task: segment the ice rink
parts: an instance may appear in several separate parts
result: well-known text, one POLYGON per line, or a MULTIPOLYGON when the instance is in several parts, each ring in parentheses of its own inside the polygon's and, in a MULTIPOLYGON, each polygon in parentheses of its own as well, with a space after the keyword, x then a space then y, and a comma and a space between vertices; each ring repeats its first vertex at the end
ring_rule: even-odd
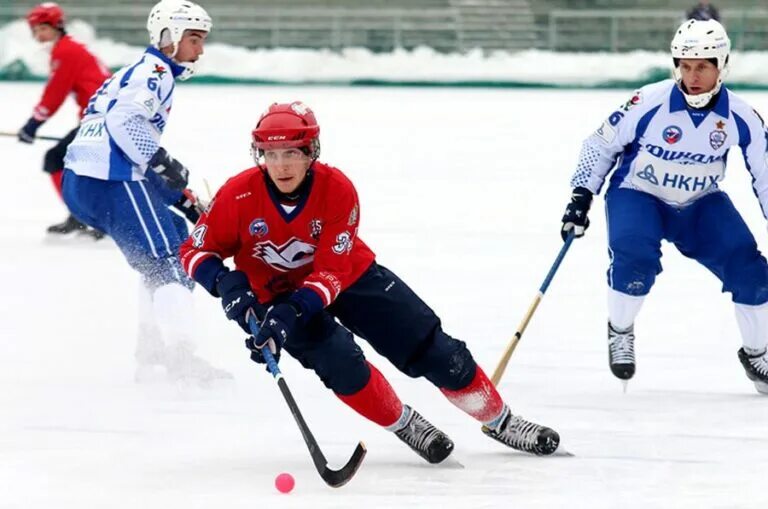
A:
MULTIPOLYGON (((219 302, 198 288, 189 319, 197 321, 201 355, 236 375, 233 386, 208 390, 133 383, 138 279, 111 242, 50 242, 44 228, 67 214, 40 169, 48 141, 24 146, 11 138, 0 138, 0 171, 4 189, 0 215, 0 509, 131 508, 366 508, 749 508, 765 505, 768 473, 768 398, 758 395, 735 356, 740 340, 730 299, 715 277, 665 244, 662 274, 636 323, 638 370, 625 395, 607 367, 605 284, 607 258, 602 196, 596 200, 587 237, 575 242, 513 356, 499 390, 515 412, 560 431, 563 446, 576 456, 539 458, 512 451, 482 435, 477 424, 455 408, 425 380, 410 380, 368 349, 370 360, 386 373, 401 396, 454 439, 460 468, 427 465, 393 436, 349 411, 309 372, 287 356, 281 363, 288 383, 332 466, 343 464, 359 439, 370 451, 358 475, 342 489, 327 488, 317 476, 297 428, 269 374, 249 360, 238 327, 225 319, 219 302), (292 472, 298 484, 290 495, 279 495, 272 482, 279 472, 292 472)), ((204 195, 203 177, 216 189, 230 176, 252 165, 248 139, 259 114, 271 102, 301 99, 314 108, 321 125, 322 159, 342 169, 356 185, 361 199, 361 236, 376 252, 380 262, 397 272, 439 313, 447 332, 468 342, 478 362, 491 372, 560 248, 559 226, 581 143, 632 91, 605 91, 199 86, 179 86, 163 144, 191 169, 191 186, 204 195)), ((740 154, 732 153, 725 186, 765 250, 768 234, 740 154)), ((0 130, 16 131, 27 119, 43 84, 1 84, 0 89, 0 130)), ((38 134, 61 136, 75 126, 77 114, 71 101, 38 134)), ((742 94, 764 115, 768 114, 768 93, 742 94)))

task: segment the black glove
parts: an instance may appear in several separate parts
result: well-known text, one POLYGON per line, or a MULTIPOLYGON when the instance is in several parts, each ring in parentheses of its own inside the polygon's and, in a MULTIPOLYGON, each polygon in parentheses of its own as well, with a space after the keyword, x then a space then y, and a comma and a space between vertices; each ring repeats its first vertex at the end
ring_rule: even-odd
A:
POLYGON ((269 308, 261 324, 261 328, 257 336, 249 338, 246 342, 246 344, 252 352, 251 359, 257 362, 263 362, 263 355, 260 350, 267 346, 273 354, 278 355, 282 346, 292 335, 296 329, 300 315, 300 310, 296 304, 289 302, 281 303, 269 308))
POLYGON ((189 176, 189 170, 179 161, 171 157, 165 149, 161 147, 157 151, 148 162, 148 168, 160 176, 169 188, 180 191, 182 191, 187 187, 189 176))
POLYGON ((590 223, 588 218, 588 214, 593 198, 593 194, 589 189, 582 187, 577 187, 573 189, 570 202, 567 206, 562 219, 561 237, 565 241, 570 231, 573 230, 574 237, 578 238, 583 236, 590 223))
POLYGON ((251 333, 248 323, 248 316, 254 312, 259 322, 264 318, 266 311, 264 307, 258 301, 255 296, 245 273, 239 270, 235 270, 227 273, 219 279, 216 285, 216 289, 222 300, 222 306, 228 319, 236 321, 241 328, 248 334, 252 334, 251 333))
POLYGON ((197 223, 201 215, 205 210, 205 206, 191 189, 188 188, 183 190, 183 196, 172 206, 181 212, 192 224, 197 223))
POLYGON ((19 141, 21 142, 30 144, 34 142, 38 128, 44 123, 37 120, 33 117, 31 117, 22 128, 18 131, 17 136, 19 141))
MULTIPOLYGON (((262 364, 266 364, 266 360, 264 357, 262 349, 255 346, 254 342, 254 338, 251 336, 245 340, 245 345, 251 352, 250 356, 251 360, 257 363, 262 364)), ((279 363, 281 351, 281 346, 275 345, 275 352, 273 352, 273 356, 276 362, 279 363)))

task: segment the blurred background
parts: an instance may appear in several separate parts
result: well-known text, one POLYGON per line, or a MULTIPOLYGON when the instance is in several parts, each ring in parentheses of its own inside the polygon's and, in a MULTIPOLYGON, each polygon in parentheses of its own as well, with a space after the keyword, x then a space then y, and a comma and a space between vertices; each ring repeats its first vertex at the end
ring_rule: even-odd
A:
MULTIPOLYGON (((337 50, 348 47, 364 47, 376 52, 388 52, 398 48, 411 49, 425 45, 441 52, 459 52, 479 48, 486 50, 519 50, 532 48, 557 51, 596 51, 665 50, 672 31, 698 2, 691 0, 312 0, 283 1, 265 0, 208 0, 200 3, 212 14, 215 26, 211 41, 252 48, 324 48, 337 50)), ((144 28, 149 2, 112 3, 99 0, 60 0, 60 4, 71 18, 84 20, 95 28, 98 36, 134 45, 145 45, 146 39, 144 28)), ((768 3, 760 0, 719 0, 712 3, 729 32, 736 50, 768 50, 768 3)), ((0 5, 0 26, 21 18, 34 3, 28 0, 1 0, 0 5)))

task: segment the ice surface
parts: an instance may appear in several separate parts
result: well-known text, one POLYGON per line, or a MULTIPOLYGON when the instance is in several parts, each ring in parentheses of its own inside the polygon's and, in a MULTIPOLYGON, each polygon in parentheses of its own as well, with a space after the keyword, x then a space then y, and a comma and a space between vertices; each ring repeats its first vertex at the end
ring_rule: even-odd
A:
MULTIPOLYGON (((507 450, 481 434, 479 426, 448 403, 426 380, 410 380, 368 349, 370 359, 390 378, 401 397, 452 436, 463 469, 430 467, 392 436, 350 412, 290 357, 281 362, 286 378, 332 465, 342 465, 360 438, 370 451, 357 477, 340 491, 327 488, 316 475, 295 424, 270 376, 248 359, 238 327, 226 321, 217 301, 200 290, 195 295, 201 354, 237 376, 230 389, 203 391, 133 384, 137 277, 110 243, 47 243, 44 228, 66 215, 40 168, 47 142, 28 146, 0 137, 0 168, 4 190, 0 213, 0 509, 133 508, 476 508, 754 507, 765 503, 768 441, 768 399, 757 394, 735 357, 740 341, 730 300, 712 275, 665 244, 662 273, 636 324, 638 371, 625 395, 607 367, 604 272, 607 262, 602 199, 597 199, 588 236, 573 245, 514 355, 499 389, 516 413, 556 428, 573 457, 537 458, 507 450), (282 471, 293 473, 298 485, 290 495, 278 494, 272 480, 282 471)), ((387 266, 399 273, 442 317, 446 331, 467 341, 479 362, 491 372, 560 248, 559 220, 569 192, 568 182, 583 138, 630 93, 569 91, 181 86, 163 144, 192 169, 192 185, 203 193, 203 176, 215 187, 250 164, 249 133, 259 113, 272 101, 302 99, 314 108, 322 126, 323 160, 342 168, 357 185, 361 200, 361 234, 387 266)), ((766 227, 740 156, 733 153, 725 185, 763 247, 766 243, 766 227)), ((24 123, 40 92, 40 83, 0 85, 1 130, 15 130, 24 123)), ((69 103, 39 134, 62 135, 75 125, 75 108, 69 103)), ((745 93, 756 109, 768 112, 767 94, 745 93)))

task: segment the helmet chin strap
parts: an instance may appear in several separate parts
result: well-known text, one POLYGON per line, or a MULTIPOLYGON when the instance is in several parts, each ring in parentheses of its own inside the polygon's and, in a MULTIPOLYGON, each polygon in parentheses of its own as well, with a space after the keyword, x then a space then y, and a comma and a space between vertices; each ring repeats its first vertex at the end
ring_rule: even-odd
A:
POLYGON ((713 89, 707 92, 699 94, 689 94, 686 89, 683 83, 681 74, 678 68, 675 68, 674 73, 676 82, 678 87, 683 94, 687 104, 694 108, 702 108, 707 106, 715 95, 719 93, 724 79, 727 74, 727 68, 720 71, 718 77, 717 81, 713 89))

